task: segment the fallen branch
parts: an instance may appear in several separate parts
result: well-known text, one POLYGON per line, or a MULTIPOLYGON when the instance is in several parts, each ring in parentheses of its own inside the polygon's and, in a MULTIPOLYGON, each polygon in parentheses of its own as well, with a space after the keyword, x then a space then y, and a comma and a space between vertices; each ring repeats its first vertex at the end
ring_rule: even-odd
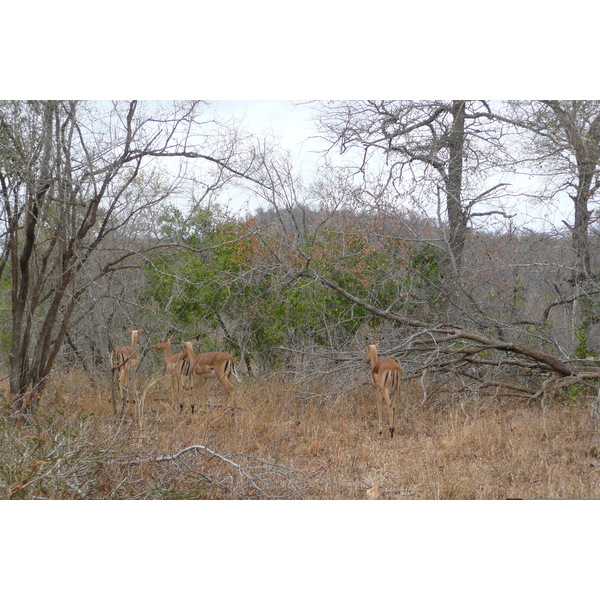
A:
POLYGON ((228 475, 223 478, 221 483, 217 482, 217 477, 208 477, 202 473, 204 479, 216 485, 227 489, 230 497, 244 498, 248 497, 279 498, 294 496, 302 497, 303 491, 296 480, 301 473, 280 465, 270 463, 243 454, 225 455, 219 453, 204 445, 196 444, 182 449, 174 454, 130 460, 125 464, 132 466, 153 462, 160 463, 176 462, 189 453, 198 453, 207 459, 217 459, 235 472, 241 479, 242 483, 236 486, 233 475, 228 475), (273 476, 286 482, 286 487, 292 487, 293 494, 283 492, 280 484, 276 484, 274 492, 273 476), (244 465, 231 459, 231 456, 245 459, 250 464, 244 465), (223 481, 227 481, 230 485, 225 485, 223 481))
POLYGON ((551 370, 563 377, 567 377, 575 375, 588 379, 595 379, 600 378, 600 369, 596 367, 591 369, 574 366, 549 354, 527 346, 495 339, 479 333, 470 331, 451 325, 429 323, 411 318, 401 314, 380 309, 352 294, 335 283, 314 272, 304 272, 303 275, 317 280, 323 284, 369 312, 384 319, 398 324, 416 328, 421 328, 436 336, 441 335, 446 337, 438 340, 438 342, 447 342, 451 340, 465 340, 475 342, 481 346, 471 349, 461 349, 462 352, 473 354, 485 351, 495 350, 514 354, 531 359, 532 363, 527 365, 528 368, 538 368, 542 370, 551 370))

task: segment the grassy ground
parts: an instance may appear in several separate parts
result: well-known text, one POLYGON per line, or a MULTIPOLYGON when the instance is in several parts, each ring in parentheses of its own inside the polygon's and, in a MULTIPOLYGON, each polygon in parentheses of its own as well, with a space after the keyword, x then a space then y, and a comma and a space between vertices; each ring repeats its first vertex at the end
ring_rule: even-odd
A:
POLYGON ((543 412, 539 405, 514 400, 480 402, 467 398, 430 407, 421 407, 419 390, 409 382, 403 382, 394 438, 378 434, 375 392, 365 384, 335 395, 321 387, 287 383, 276 377, 264 382, 247 382, 237 387, 232 402, 228 404, 222 391, 208 384, 204 404, 192 415, 187 397, 184 414, 170 399, 166 379, 140 382, 141 396, 136 404, 127 403, 124 421, 115 420, 110 400, 110 387, 104 380, 94 386, 84 374, 75 372, 54 377, 35 420, 28 423, 9 418, 6 406, 0 423, 0 498, 161 498, 428 499, 583 498, 600 498, 600 442, 591 432, 589 400, 554 402, 543 412))

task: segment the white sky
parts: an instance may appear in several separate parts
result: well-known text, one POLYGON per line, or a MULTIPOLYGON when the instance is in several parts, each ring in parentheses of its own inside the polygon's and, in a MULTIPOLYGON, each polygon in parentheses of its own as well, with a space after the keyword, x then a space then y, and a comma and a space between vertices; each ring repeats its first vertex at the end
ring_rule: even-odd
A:
POLYGON ((315 153, 323 148, 323 143, 316 139, 318 132, 312 119, 312 109, 305 103, 281 100, 220 100, 215 102, 216 110, 226 116, 231 115, 244 120, 248 129, 252 133, 270 135, 280 140, 280 146, 284 149, 289 151, 295 163, 304 170, 311 170, 317 157, 315 153))
MULTIPOLYGON (((214 100, 213 109, 225 118, 233 117, 243 121, 245 128, 252 133, 259 135, 268 135, 279 140, 280 147, 290 152, 296 169, 300 169, 305 183, 309 183, 316 171, 317 162, 322 159, 318 153, 326 148, 326 144, 318 138, 318 131, 312 119, 313 115, 311 106, 307 103, 281 100, 214 100)), ((487 208, 505 208, 507 213, 517 215, 512 223, 518 226, 524 226, 537 230, 550 230, 563 227, 562 221, 571 221, 572 203, 568 199, 556 206, 536 205, 526 201, 523 197, 503 198, 500 206, 494 205, 487 208)), ((497 176, 504 182, 511 182, 508 193, 515 194, 522 191, 521 187, 532 185, 527 177, 508 176, 497 176)), ((247 208, 247 200, 245 196, 237 202, 235 193, 228 193, 230 207, 235 211, 247 208)), ((489 227, 495 220, 498 225, 503 222, 501 217, 495 217, 486 221, 489 227)), ((410 208, 404 199, 398 198, 399 203, 406 208, 410 208)), ((256 206, 250 202, 249 208, 252 209, 256 206)), ((432 215, 437 214, 434 206, 432 215)))

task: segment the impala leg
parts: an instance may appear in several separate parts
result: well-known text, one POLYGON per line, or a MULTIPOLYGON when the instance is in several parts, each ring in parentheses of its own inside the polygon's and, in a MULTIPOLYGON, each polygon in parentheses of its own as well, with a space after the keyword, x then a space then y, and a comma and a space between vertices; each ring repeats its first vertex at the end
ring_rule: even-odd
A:
MULTIPOLYGON (((185 398, 185 394, 188 390, 185 386, 185 384, 184 384, 181 395, 179 396, 182 400, 183 399, 185 398)), ((180 400, 180 413, 181 411, 182 413, 184 404, 180 400)), ((184 381, 183 376, 182 374, 182 382, 184 381)), ((190 374, 190 378, 191 380, 191 376, 190 374)))
POLYGON ((379 433, 381 436, 382 432, 382 395, 381 391, 377 388, 377 399, 378 417, 379 433))
POLYGON ((125 405, 129 399, 130 393, 131 382, 128 377, 128 373, 123 372, 120 382, 121 399, 120 404, 120 415, 123 416, 125 411, 125 405))
POLYGON ((133 387, 133 400, 132 400, 134 404, 139 400, 138 393, 135 376, 131 379, 130 383, 130 387, 133 387))
POLYGON ((119 379, 120 399, 122 410, 128 397, 129 389, 127 378, 128 378, 128 373, 123 369, 119 379))
POLYGON ((111 401, 113 408, 114 413, 117 414, 116 401, 116 378, 113 373, 111 391, 111 401))
POLYGON ((234 388, 228 379, 228 374, 224 373, 222 377, 218 379, 221 384, 225 389, 227 394, 227 402, 229 405, 232 401, 234 388))
MULTIPOLYGON (((189 396, 190 402, 191 413, 194 414, 195 413, 196 403, 195 401, 197 396, 201 397, 202 390, 204 386, 204 380, 202 376, 198 376, 192 373, 190 373, 188 378, 189 388, 185 388, 184 380, 182 375, 181 381, 183 390, 187 392, 189 396)), ((182 401, 180 404, 180 412, 182 413, 184 409, 184 404, 182 401)))
POLYGON ((179 378, 178 374, 171 374, 170 380, 171 384, 171 388, 172 404, 174 405, 181 392, 181 388, 179 384, 179 378))
MULTIPOLYGON (((201 409, 204 403, 205 385, 205 380, 204 378, 201 374, 198 378, 198 393, 196 397, 198 401, 199 407, 201 409)), ((194 408, 192 408, 192 413, 194 410, 194 408)))
POLYGON ((189 394, 190 398, 192 398, 195 392, 194 393, 195 388, 195 384, 197 377, 192 373, 188 373, 190 374, 186 377, 187 383, 187 387, 185 387, 185 382, 184 385, 184 390, 189 394))
MULTIPOLYGON (((395 407, 399 407, 399 389, 396 389, 393 396, 393 403, 395 407)), ((408 421, 408 416, 407 407, 405 403, 404 402, 401 412, 404 416, 403 419, 404 421, 408 421)))
MULTIPOLYGON (((389 424, 389 430, 392 438, 394 433, 395 428, 394 427, 394 408, 390 399, 388 388, 384 388, 384 397, 388 414, 389 424)), ((381 425, 380 428, 381 430, 381 425)))

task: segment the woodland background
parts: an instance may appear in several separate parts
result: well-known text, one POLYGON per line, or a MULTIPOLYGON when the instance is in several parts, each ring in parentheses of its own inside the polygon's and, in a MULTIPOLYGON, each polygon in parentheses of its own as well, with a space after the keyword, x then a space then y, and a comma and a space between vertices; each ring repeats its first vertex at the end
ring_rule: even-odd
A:
MULTIPOLYGON (((5 497, 292 497, 357 498, 374 489, 383 497, 467 498, 530 497, 597 497, 598 342, 599 310, 597 191, 600 186, 600 103, 596 101, 332 101, 310 103, 325 146, 315 174, 308 182, 273 138, 250 133, 234 119, 217 120, 209 102, 0 101, 1 297, 0 347, 4 360, 2 489, 5 497), (235 354, 243 381, 233 407, 223 405, 214 389, 202 416, 194 421, 171 406, 162 376, 163 358, 153 347, 169 330, 184 340, 199 335, 200 351, 224 350, 235 354), (366 341, 380 343, 380 354, 396 356, 406 372, 399 413, 405 439, 423 448, 423 437, 440 441, 410 475, 391 466, 355 467, 341 477, 364 438, 367 465, 373 452, 383 457, 373 425, 374 405, 364 354, 366 341), (127 342, 124 326, 143 329, 139 378, 144 400, 116 422, 110 411, 109 349, 127 342), (464 466, 448 476, 439 473, 458 456, 477 471, 460 484, 464 466), (320 462, 325 456, 336 463, 340 484, 320 462), (547 465, 542 472, 530 472, 542 447, 547 465), (234 210, 240 199, 253 208, 234 210)), ((401 464, 402 447, 390 446, 389 465, 401 464)))

